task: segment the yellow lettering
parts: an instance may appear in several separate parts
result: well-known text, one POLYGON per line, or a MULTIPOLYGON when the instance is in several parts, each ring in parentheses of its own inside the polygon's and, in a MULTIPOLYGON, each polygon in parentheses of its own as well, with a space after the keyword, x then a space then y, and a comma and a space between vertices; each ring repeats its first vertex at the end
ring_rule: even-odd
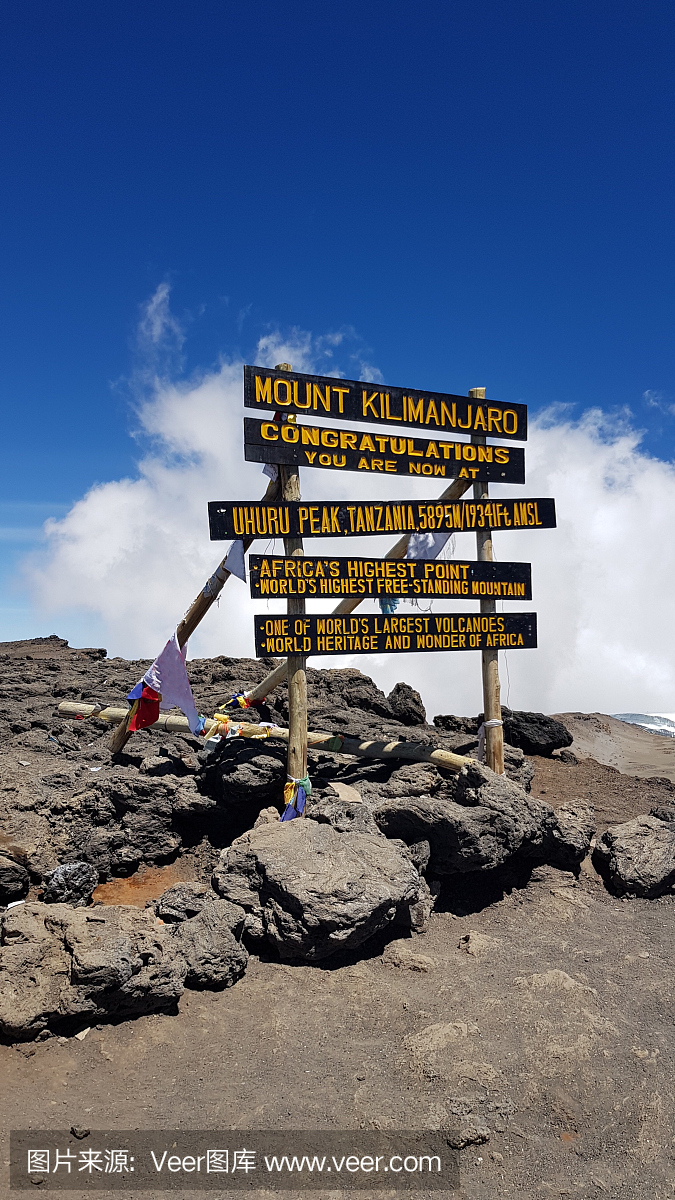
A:
POLYGON ((276 406, 289 406, 293 402, 291 381, 287 379, 276 379, 274 382, 274 401, 276 406), (285 389, 285 398, 282 398, 280 393, 282 388, 285 389))
POLYGON ((326 385, 325 392, 325 396, 322 392, 319 386, 315 384, 312 385, 313 399, 313 406, 315 410, 317 410, 319 401, 321 403, 325 411, 330 412, 330 385, 326 385))
POLYGON ((377 410, 375 406, 375 402, 380 393, 376 391, 369 398, 366 389, 363 389, 362 396, 363 396, 362 405, 362 416, 366 418, 369 408, 370 408, 375 419, 377 420, 381 419, 381 415, 377 410))
POLYGON ((255 375, 255 396, 256 402, 261 402, 271 404, 271 377, 266 377, 263 382, 262 377, 255 375))
POLYGON ((425 424, 429 424, 432 419, 432 413, 433 415, 433 419, 436 425, 439 426, 439 420, 438 413, 435 401, 432 399, 428 402, 425 424))
POLYGON ((420 397, 416 403, 411 395, 408 399, 408 423, 412 424, 416 422, 423 423, 423 410, 424 400, 420 397))

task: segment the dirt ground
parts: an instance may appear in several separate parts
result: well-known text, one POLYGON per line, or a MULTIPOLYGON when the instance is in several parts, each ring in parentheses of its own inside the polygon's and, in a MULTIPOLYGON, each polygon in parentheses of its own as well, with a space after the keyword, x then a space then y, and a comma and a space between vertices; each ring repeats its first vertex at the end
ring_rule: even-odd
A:
MULTIPOLYGON (((612 898, 587 859, 578 878, 545 866, 505 891, 443 894, 425 935, 370 946, 363 955, 321 967, 293 966, 253 958, 243 979, 227 992, 185 992, 177 1015, 154 1015, 92 1029, 83 1040, 55 1038, 18 1047, 0 1046, 0 1115, 4 1132, 4 1194, 8 1194, 9 1128, 168 1129, 397 1129, 460 1126, 474 1142, 461 1151, 461 1194, 467 1200, 615 1197, 655 1200, 673 1196, 675 1181, 673 1102, 675 1015, 672 963, 673 895, 654 901, 612 898)), ((538 759, 532 792, 555 806, 571 796, 593 800, 601 827, 647 810, 652 803, 673 801, 670 781, 640 780, 589 760, 571 765, 538 759)), ((158 1193, 125 1191, 148 1199, 158 1193)), ((338 1191, 312 1193, 338 1198, 338 1191)))

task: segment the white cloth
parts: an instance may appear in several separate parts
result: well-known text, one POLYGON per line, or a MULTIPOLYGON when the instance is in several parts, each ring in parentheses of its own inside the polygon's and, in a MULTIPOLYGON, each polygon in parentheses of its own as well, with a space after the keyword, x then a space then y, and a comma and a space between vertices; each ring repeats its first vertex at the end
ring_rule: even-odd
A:
POLYGON ((186 670, 185 661, 187 650, 187 644, 180 649, 175 632, 158 657, 143 677, 145 683, 161 695, 160 710, 167 711, 175 706, 181 709, 188 720, 189 727, 194 734, 198 731, 199 719, 186 670))
POLYGON ((413 533, 410 537, 405 557, 409 559, 435 559, 439 554, 452 535, 447 533, 413 533))
POLYGON ((225 568, 233 575, 240 578, 245 584, 246 576, 243 541, 239 540, 235 540, 232 544, 224 562, 225 568))
POLYGON ((477 753, 479 761, 485 762, 485 749, 486 739, 485 730, 489 728, 495 728, 503 725, 502 719, 492 719, 481 724, 478 731, 478 742, 477 753))
POLYGON ((262 469, 262 473, 264 474, 272 480, 276 481, 278 477, 278 469, 277 465, 273 464, 265 464, 262 469))

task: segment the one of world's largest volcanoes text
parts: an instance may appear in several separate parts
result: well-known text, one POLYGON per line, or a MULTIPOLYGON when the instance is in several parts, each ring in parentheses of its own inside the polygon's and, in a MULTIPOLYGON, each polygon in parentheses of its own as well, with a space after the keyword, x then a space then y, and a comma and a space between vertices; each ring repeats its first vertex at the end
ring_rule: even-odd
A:
POLYGON ((501 614, 453 614, 406 616, 386 616, 378 614, 357 617, 316 614, 301 616, 272 616, 256 615, 255 621, 256 656, 401 652, 462 651, 495 648, 502 649, 537 648, 537 619, 535 613, 501 614))

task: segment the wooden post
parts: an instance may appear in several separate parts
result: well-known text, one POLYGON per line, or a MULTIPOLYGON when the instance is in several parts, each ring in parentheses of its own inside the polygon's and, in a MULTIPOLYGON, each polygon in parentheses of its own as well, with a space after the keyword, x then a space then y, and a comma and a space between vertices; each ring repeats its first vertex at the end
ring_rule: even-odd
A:
MULTIPOLYGON (((491 648, 482 651, 482 672, 484 711, 484 722, 501 721, 500 687, 498 667, 498 650, 491 648)), ((504 751, 503 728, 501 724, 492 726, 485 725, 485 763, 497 774, 504 774, 504 751)), ((477 545, 477 556, 479 561, 493 561, 492 531, 488 529, 476 531, 477 545)), ((488 499, 489 494, 489 486, 487 482, 475 482, 473 488, 474 498, 478 500, 488 499)), ((485 597, 480 599, 480 613, 496 613, 496 600, 485 597)), ((485 399, 485 388, 473 388, 468 393, 469 397, 481 400, 485 399)), ((482 435, 472 435, 471 442, 478 445, 485 445, 487 439, 482 435)))
MULTIPOLYGON (((306 656, 288 656, 287 666, 289 717, 289 730, 287 772, 290 779, 297 780, 304 778, 307 772, 307 701, 306 656)), ((301 497, 299 470, 296 466, 278 466, 281 502, 299 501, 301 497)), ((287 611, 289 617, 305 616, 305 599, 297 596, 288 596, 287 611)), ((285 556, 300 557, 304 554, 302 538, 284 538, 285 556)), ((292 371, 290 364, 276 365, 275 370, 292 371)))

